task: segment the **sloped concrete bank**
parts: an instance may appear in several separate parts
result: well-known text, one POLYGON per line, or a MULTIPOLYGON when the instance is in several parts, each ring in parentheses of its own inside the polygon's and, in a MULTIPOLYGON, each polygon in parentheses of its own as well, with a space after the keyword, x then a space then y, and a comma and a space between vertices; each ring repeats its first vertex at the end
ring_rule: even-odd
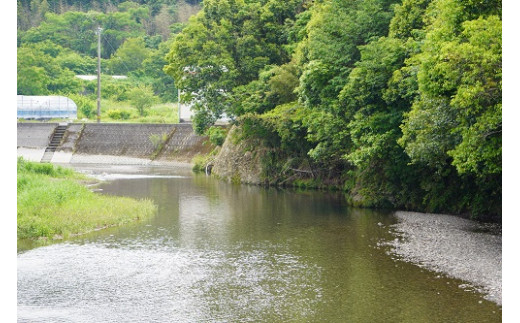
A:
MULTIPOLYGON (((206 137, 196 135, 193 131, 191 124, 128 124, 106 123, 97 124, 83 123, 68 124, 66 132, 51 161, 55 163, 71 163, 80 164, 84 163, 129 164, 143 165, 150 164, 189 163, 195 155, 207 153, 212 149, 206 137)), ((40 161, 41 157, 48 146, 58 123, 18 123, 17 132, 17 141, 18 155, 34 161, 40 161)))

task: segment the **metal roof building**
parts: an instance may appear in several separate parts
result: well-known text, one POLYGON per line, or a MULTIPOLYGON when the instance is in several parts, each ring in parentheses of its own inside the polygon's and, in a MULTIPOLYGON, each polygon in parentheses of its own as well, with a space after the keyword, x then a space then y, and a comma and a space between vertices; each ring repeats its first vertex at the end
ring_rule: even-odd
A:
POLYGON ((62 96, 31 96, 17 95, 17 119, 51 119, 55 118, 72 119, 77 119, 77 105, 69 98, 62 96))

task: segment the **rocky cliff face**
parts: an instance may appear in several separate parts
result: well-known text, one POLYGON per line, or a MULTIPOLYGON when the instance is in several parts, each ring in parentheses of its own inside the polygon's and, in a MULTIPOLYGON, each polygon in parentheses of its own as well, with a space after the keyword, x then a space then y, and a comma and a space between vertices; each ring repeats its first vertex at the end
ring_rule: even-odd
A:
POLYGON ((214 162, 212 170, 212 174, 226 181, 237 183, 262 184, 265 182, 262 176, 262 167, 261 160, 266 151, 266 149, 257 144, 251 142, 247 140, 242 140, 238 143, 234 139, 240 130, 234 125, 230 131, 221 149, 214 162))

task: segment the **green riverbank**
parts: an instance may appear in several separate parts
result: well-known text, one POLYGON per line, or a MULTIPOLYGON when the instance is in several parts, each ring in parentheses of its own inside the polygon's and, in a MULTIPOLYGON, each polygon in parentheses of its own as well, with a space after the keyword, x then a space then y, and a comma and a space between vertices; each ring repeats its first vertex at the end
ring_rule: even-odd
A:
POLYGON ((403 178, 387 178, 385 173, 370 175, 348 164, 342 165, 336 164, 319 163, 310 158, 305 151, 286 150, 279 143, 281 139, 271 128, 270 124, 259 120, 255 127, 264 130, 251 133, 251 126, 248 122, 239 120, 239 124, 231 128, 223 144, 207 155, 199 155, 192 160, 194 172, 210 172, 212 176, 233 183, 243 183, 267 186, 342 191, 350 205, 356 207, 403 210, 427 213, 451 214, 484 222, 501 223, 501 196, 501 186, 492 181, 488 183, 470 176, 461 176, 451 172, 450 181, 441 181, 431 174, 421 173, 418 168, 412 172, 402 171, 403 178), (271 140, 264 140, 268 133, 271 140), (262 137, 254 133, 263 133, 262 137))
POLYGON ((18 239, 58 239, 81 234, 107 227, 115 226, 150 217, 156 213, 156 206, 149 200, 137 200, 129 198, 97 195, 84 185, 89 181, 88 177, 69 169, 49 164, 42 164, 29 162, 19 157, 17 165, 17 231, 18 239))

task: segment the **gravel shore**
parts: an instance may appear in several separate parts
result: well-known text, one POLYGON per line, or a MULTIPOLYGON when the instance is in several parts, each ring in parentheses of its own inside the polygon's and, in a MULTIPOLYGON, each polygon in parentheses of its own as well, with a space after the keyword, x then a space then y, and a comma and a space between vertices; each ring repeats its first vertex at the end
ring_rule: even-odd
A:
MULTIPOLYGON (((484 294, 486 299, 502 305, 502 244, 501 225, 484 224, 464 219, 455 216, 398 211, 395 215, 399 222, 390 229, 399 237, 388 243, 392 248, 392 252, 404 260, 415 263, 422 267, 468 282, 472 287, 484 294)), ((461 288, 469 287, 461 284, 461 288)))

